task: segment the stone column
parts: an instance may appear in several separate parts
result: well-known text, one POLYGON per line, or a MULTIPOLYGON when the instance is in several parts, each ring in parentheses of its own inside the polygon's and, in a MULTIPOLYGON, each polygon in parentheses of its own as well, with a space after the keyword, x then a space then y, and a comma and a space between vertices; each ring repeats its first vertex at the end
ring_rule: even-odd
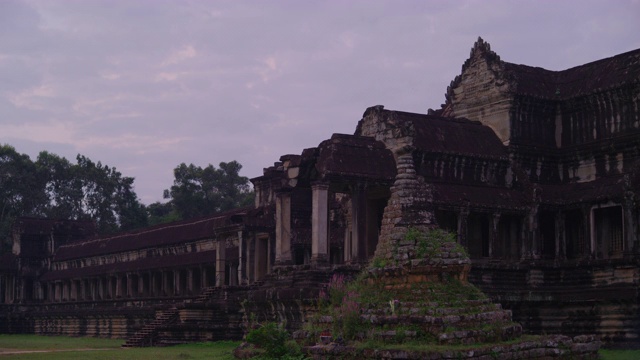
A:
POLYGON ((174 270, 172 271, 173 281, 173 285, 172 294, 175 295, 180 295, 181 283, 180 274, 180 270, 174 270))
POLYGON ((349 258, 345 257, 345 261, 353 263, 363 262, 367 260, 367 256, 365 252, 366 248, 365 243, 367 241, 366 234, 366 191, 363 186, 357 185, 353 187, 351 194, 351 223, 352 225, 351 238, 348 244, 345 244, 345 255, 349 254, 349 258))
POLYGON ((246 269, 248 284, 251 284, 255 279, 255 251, 256 233, 254 232, 247 238, 246 255, 246 269))
POLYGON ((255 238, 254 253, 254 261, 255 259, 254 268, 254 272, 255 280, 259 280, 263 278, 266 274, 268 265, 268 238, 255 238))
POLYGON ((126 282, 127 280, 126 287, 126 294, 123 294, 123 297, 132 297, 133 294, 132 277, 130 273, 128 273, 124 276, 126 276, 126 282))
POLYGON ((556 232, 555 237, 555 259, 566 259, 566 247, 565 224, 565 215, 562 211, 557 211, 555 215, 555 228, 556 232))
POLYGON ((76 300, 78 299, 78 295, 77 280, 70 280, 69 292, 69 296, 68 300, 76 300))
POLYGON ((494 249, 496 245, 498 238, 498 226, 500 221, 501 213, 494 213, 491 219, 491 228, 489 236, 488 253, 489 259, 493 259, 494 253, 495 253, 494 249))
POLYGON ((161 285, 160 293, 165 296, 169 296, 170 294, 168 287, 168 278, 167 271, 161 271, 162 280, 161 285))
POLYGON ((205 289, 208 286, 207 281, 207 274, 206 267, 201 266, 199 267, 200 271, 200 287, 201 289, 205 289))
POLYGON ((624 248, 625 257, 638 252, 638 240, 636 218, 637 216, 634 205, 634 192, 628 189, 625 193, 625 198, 623 204, 624 248))
POLYGON ((239 285, 244 284, 246 283, 245 278, 243 275, 244 269, 243 263, 244 257, 244 243, 243 232, 241 229, 238 233, 238 270, 237 268, 238 275, 238 279, 239 285))
POLYGON ((276 193, 276 248, 275 261, 276 265, 287 265, 292 263, 291 246, 291 193, 288 191, 283 191, 276 193))
POLYGON ((329 247, 328 240, 328 191, 329 187, 328 184, 320 183, 312 184, 312 252, 311 263, 315 265, 325 264, 328 263, 328 251, 329 247))
POLYGON ((226 255, 226 247, 225 240, 223 239, 217 241, 216 246, 216 263, 215 267, 216 275, 216 284, 215 282, 216 287, 220 287, 225 285, 226 255))

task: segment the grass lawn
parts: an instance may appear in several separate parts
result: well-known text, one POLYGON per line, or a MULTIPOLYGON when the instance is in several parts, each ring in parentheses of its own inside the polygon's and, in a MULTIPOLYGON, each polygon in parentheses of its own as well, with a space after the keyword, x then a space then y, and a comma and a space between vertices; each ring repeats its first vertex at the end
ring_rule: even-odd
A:
MULTIPOLYGON (((168 347, 124 349, 120 347, 124 341, 111 339, 62 337, 52 336, 20 335, 0 335, 0 358, 15 360, 23 359, 72 360, 76 359, 99 360, 126 360, 148 359, 159 360, 194 360, 203 359, 230 360, 234 359, 232 355, 233 349, 238 346, 239 342, 219 342, 183 345, 168 347), (5 354, 10 351, 40 351, 40 352, 17 354, 5 354)), ((603 360, 633 360, 640 359, 640 350, 601 350, 600 353, 603 360)))
POLYGON ((602 360, 635 360, 640 359, 640 350, 609 350, 603 349, 599 352, 602 360))
POLYGON ((142 359, 165 360, 185 360, 212 359, 229 360, 233 359, 232 351, 239 344, 236 342, 222 342, 182 345, 170 347, 142 348, 132 348, 124 349, 120 347, 124 342, 123 340, 88 338, 55 337, 28 335, 0 335, 0 357, 14 360, 25 359, 69 360, 78 359, 97 360, 142 359), (16 354, 6 354, 14 351, 39 351, 39 352, 16 354))

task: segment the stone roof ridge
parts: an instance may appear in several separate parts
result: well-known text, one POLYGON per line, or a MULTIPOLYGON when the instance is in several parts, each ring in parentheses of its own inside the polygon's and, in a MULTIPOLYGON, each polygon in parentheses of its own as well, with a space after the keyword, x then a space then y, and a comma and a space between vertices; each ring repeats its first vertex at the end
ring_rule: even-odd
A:
POLYGON ((328 143, 336 143, 338 142, 343 145, 348 146, 358 147, 365 146, 373 146, 381 148, 385 147, 383 143, 370 136, 356 135, 351 134, 333 133, 330 139, 324 141, 318 146, 319 148, 324 145, 328 143))
MULTIPOLYGON (((499 69, 504 69, 505 63, 491 48, 490 44, 482 39, 480 36, 474 44, 470 52, 469 58, 462 65, 460 74, 455 77, 447 88, 445 95, 445 104, 441 105, 441 111, 443 112, 451 101, 453 89, 461 83, 462 79, 462 74, 472 65, 476 58, 480 58, 484 60, 490 68, 499 69)), ((501 70, 500 73, 504 73, 501 70)))
POLYGON ((627 52, 562 70, 552 70, 521 64, 503 62, 506 70, 514 80, 514 92, 519 94, 536 96, 546 98, 564 99, 604 90, 627 84, 640 83, 640 49, 635 49, 627 52))
POLYGON ((68 248, 87 245, 88 244, 95 243, 133 236, 137 236, 170 229, 173 229, 186 226, 190 226, 207 222, 220 218, 240 214, 254 208, 252 207, 247 207, 239 208, 202 217, 193 219, 183 220, 167 223, 160 224, 145 228, 119 233, 107 235, 103 235, 82 241, 78 241, 73 243, 62 245, 61 248, 68 248))
POLYGON ((471 50, 469 58, 465 62, 462 66, 462 70, 461 73, 465 71, 471 64, 472 60, 475 56, 480 56, 484 58, 488 63, 501 62, 500 56, 490 49, 492 48, 489 43, 485 41, 479 36, 471 50))

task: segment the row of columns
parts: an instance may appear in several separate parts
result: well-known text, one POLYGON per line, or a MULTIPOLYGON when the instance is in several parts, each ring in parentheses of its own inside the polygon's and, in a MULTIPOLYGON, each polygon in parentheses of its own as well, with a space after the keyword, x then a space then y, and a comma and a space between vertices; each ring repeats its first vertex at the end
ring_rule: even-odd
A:
POLYGON ((194 295, 200 292, 202 288, 212 286, 214 270, 210 267, 131 273, 85 279, 77 279, 51 282, 47 284, 47 300, 53 302, 76 301, 89 301, 113 299, 194 295))
MULTIPOLYGON (((199 267, 168 270, 148 271, 110 275, 81 279, 55 281, 44 284, 34 281, 29 285, 22 284, 23 289, 30 285, 32 298, 22 300, 46 300, 54 302, 88 300, 104 300, 108 299, 196 295, 203 287, 248 284, 261 279, 270 272, 273 265, 271 236, 267 233, 244 232, 240 230, 237 234, 238 238, 238 261, 231 264, 227 261, 225 240, 218 240, 215 245, 216 255, 210 266, 203 265, 199 267)), ((20 294, 16 295, 15 277, 10 274, 0 274, 0 303, 13 303, 21 298, 20 294)))
MULTIPOLYGON (((311 186, 312 196, 312 223, 311 236, 312 240, 311 249, 311 261, 312 265, 319 266, 328 264, 329 254, 329 185, 324 183, 316 183, 311 186)), ((291 248, 291 191, 286 189, 276 193, 276 238, 275 251, 276 249, 275 261, 276 265, 289 265, 293 263, 291 248)))
MULTIPOLYGON (((346 229, 343 252, 344 262, 354 263, 367 261, 368 254, 373 254, 379 229, 372 230, 368 228, 369 222, 376 223, 367 210, 367 193, 364 185, 354 185, 350 193, 351 201, 350 217, 349 222, 351 226, 346 229), (369 241, 369 237, 374 237, 373 241, 369 241), (369 234, 372 231, 376 233, 369 234)), ((310 263, 315 266, 322 266, 329 263, 329 251, 330 247, 329 240, 330 223, 329 214, 329 183, 313 183, 311 187, 311 252, 310 263)), ((276 193, 276 249, 275 261, 277 265, 287 265, 293 263, 291 247, 291 189, 285 189, 276 193)))
POLYGON ((605 206, 588 206, 572 210, 541 211, 534 206, 526 216, 505 215, 499 212, 487 214, 469 212, 468 207, 457 211, 457 227, 458 241, 469 249, 474 258, 512 258, 517 257, 522 259, 551 258, 560 260, 579 257, 607 258, 611 256, 621 256, 625 253, 631 251, 638 242, 637 213, 631 206, 609 204, 605 206), (482 227, 478 228, 478 224, 470 224, 469 220, 473 215, 482 218, 487 222, 488 234, 481 235, 482 227), (609 242, 615 242, 616 252, 612 254, 608 253, 609 242), (608 214, 620 213, 607 219, 601 209, 609 209, 608 214), (502 231, 502 240, 511 243, 499 243, 499 237, 502 231), (487 243, 478 244, 483 241, 487 243))
MULTIPOLYGON (((273 237, 268 233, 253 232, 247 233, 242 231, 238 231, 238 266, 234 273, 229 275, 230 282, 226 285, 250 284, 261 279, 271 271, 273 264, 272 254, 274 246, 272 243, 273 237)), ((221 286, 225 284, 223 280, 226 278, 225 269, 221 267, 221 271, 216 274, 216 286, 221 286)), ((216 259, 217 265, 224 263, 224 255, 216 259)), ((219 242, 216 253, 220 254, 224 253, 219 242)))

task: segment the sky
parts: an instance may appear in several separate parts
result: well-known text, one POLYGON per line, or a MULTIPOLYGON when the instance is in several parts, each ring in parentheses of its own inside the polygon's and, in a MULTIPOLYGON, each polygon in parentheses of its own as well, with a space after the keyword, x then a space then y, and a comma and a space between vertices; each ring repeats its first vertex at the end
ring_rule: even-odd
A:
POLYGON ((33 0, 0 0, 0 144, 8 144, 35 160, 43 149, 75 162, 77 153, 115 168, 125 176, 135 177, 135 190, 143 204, 162 201, 162 192, 173 184, 173 169, 181 163, 203 166, 236 160, 244 166, 240 174, 253 179, 285 154, 300 154, 304 148, 314 147, 334 133, 352 134, 365 109, 380 104, 387 109, 423 113, 442 105, 447 86, 458 75, 475 41, 480 35, 503 60, 558 71, 640 48, 640 0, 594 1, 537 1, 475 0, 461 1, 395 0, 285 1, 33 0))

